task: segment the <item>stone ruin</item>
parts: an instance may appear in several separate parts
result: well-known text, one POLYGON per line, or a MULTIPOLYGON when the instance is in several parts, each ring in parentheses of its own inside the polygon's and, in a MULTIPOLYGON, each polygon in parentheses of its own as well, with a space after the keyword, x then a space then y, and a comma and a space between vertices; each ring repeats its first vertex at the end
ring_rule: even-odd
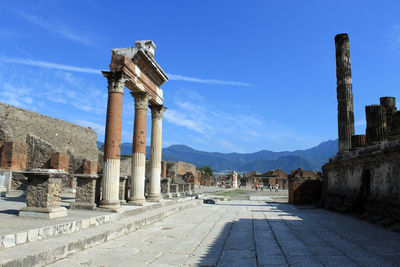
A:
POLYGON ((63 179, 62 184, 64 188, 70 188, 74 186, 74 179, 70 174, 79 173, 97 173, 97 166, 98 152, 96 143, 97 135, 93 129, 84 127, 64 121, 46 116, 33 112, 6 104, 0 103, 0 162, 1 176, 5 178, 8 175, 12 175, 2 181, 3 191, 17 190, 21 191, 27 189, 27 177, 23 174, 26 170, 34 168, 55 169, 62 169, 68 174, 63 179))
POLYGON ((384 225, 400 228, 400 111, 397 111, 394 97, 380 97, 380 104, 365 106, 366 122, 366 135, 354 135, 353 101, 349 39, 347 34, 340 34, 335 37, 336 53, 338 115, 339 152, 322 167, 324 176, 323 181, 322 206, 331 210, 343 212, 355 212, 372 221, 384 225))

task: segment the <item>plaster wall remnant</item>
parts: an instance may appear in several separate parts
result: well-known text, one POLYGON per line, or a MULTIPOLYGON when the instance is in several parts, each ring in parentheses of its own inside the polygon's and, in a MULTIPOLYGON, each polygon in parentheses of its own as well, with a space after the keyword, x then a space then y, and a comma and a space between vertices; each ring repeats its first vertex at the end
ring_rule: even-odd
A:
POLYGON ((354 125, 353 102, 352 83, 351 66, 349 42, 349 38, 347 34, 339 34, 335 36, 336 58, 337 95, 338 109, 338 126, 339 152, 343 151, 347 151, 351 149, 351 136, 354 135, 354 125))

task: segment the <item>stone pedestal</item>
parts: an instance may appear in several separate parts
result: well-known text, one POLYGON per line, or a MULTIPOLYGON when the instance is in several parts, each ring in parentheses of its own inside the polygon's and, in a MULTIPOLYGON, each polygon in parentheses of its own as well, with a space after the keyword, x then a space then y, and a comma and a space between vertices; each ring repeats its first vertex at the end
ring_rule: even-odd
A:
POLYGON ((65 207, 61 207, 61 188, 62 180, 67 174, 63 170, 45 169, 33 169, 24 173, 28 178, 28 185, 26 197, 26 201, 27 207, 22 208, 19 212, 19 216, 41 218, 46 219, 50 219, 67 216, 67 211, 65 207))
POLYGON ((71 203, 70 208, 79 209, 89 209, 91 210, 96 209, 96 197, 97 193, 96 186, 97 185, 99 176, 94 174, 77 174, 73 175, 76 179, 76 199, 75 203, 71 203))
POLYGON ((180 194, 184 194, 184 184, 178 184, 178 191, 180 194))
POLYGON ((195 188, 195 184, 193 183, 190 184, 190 191, 191 189, 192 193, 195 193, 196 192, 195 188))
POLYGON ((191 195, 192 193, 190 189, 190 183, 186 183, 185 185, 184 183, 184 191, 187 195, 191 195))
POLYGON ((171 198, 172 196, 172 194, 170 192, 170 186, 171 180, 168 178, 162 178, 161 181, 161 192, 164 198, 171 198))
POLYGON ((171 193, 173 197, 179 197, 181 194, 179 192, 178 184, 170 184, 170 193, 171 193))
POLYGON ((121 204, 125 204, 126 202, 126 185, 128 177, 129 176, 122 176, 120 177, 119 192, 119 197, 121 204))

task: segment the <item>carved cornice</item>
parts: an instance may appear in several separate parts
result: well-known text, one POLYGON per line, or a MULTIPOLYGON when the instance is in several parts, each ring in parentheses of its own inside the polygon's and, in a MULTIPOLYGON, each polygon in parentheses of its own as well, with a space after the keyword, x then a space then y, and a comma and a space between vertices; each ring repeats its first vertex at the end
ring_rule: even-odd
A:
POLYGON ((150 95, 146 92, 131 92, 131 94, 134 98, 135 104, 135 109, 147 109, 149 98, 150 100, 150 95))
POLYGON ((151 108, 152 119, 161 119, 163 115, 163 113, 168 109, 165 106, 161 105, 149 105, 150 110, 151 108))
POLYGON ((119 72, 109 72, 103 71, 103 76, 107 78, 108 82, 108 92, 111 93, 115 92, 119 93, 123 93, 125 82, 130 79, 121 71, 119 72))

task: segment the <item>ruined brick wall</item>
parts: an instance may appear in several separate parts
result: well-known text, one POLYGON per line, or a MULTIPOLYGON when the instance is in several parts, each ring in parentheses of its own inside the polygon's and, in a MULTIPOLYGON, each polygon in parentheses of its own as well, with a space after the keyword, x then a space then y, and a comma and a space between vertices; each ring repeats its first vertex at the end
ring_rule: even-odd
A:
POLYGON ((69 165, 70 172, 75 172, 82 167, 82 163, 84 159, 91 161, 97 162, 98 151, 96 143, 97 135, 93 129, 87 128, 81 126, 26 110, 5 104, 0 103, 0 141, 8 141, 28 144, 28 149, 27 168, 32 168, 49 167, 52 154, 59 152, 70 155, 70 161, 69 165))
POLYGON ((307 178, 289 178, 288 192, 289 198, 289 203, 294 205, 305 204, 316 204, 320 201, 322 186, 322 182, 319 180, 315 180, 307 178))
POLYGON ((343 154, 339 154, 333 158, 326 164, 322 167, 324 176, 323 185, 322 206, 328 209, 343 212, 356 212, 366 214, 378 220, 385 220, 400 224, 400 184, 399 180, 400 174, 400 140, 394 141, 357 149, 343 154))
POLYGON ((25 143, 13 142, 0 142, 0 169, 16 171, 22 171, 26 170, 27 163, 28 149, 27 145, 25 143))

